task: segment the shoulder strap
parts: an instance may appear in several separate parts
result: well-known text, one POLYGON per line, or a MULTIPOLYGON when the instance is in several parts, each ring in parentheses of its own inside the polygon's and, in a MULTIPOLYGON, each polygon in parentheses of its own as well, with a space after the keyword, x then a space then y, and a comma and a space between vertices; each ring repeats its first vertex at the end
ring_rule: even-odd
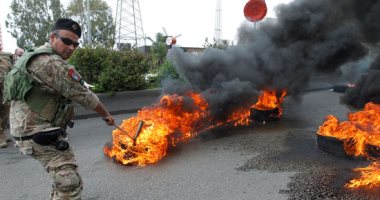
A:
POLYGON ((28 50, 24 53, 22 57, 20 57, 18 61, 15 63, 15 67, 20 69, 22 71, 26 73, 27 73, 26 68, 26 66, 30 59, 35 56, 41 54, 53 54, 55 53, 52 48, 42 47, 38 48, 32 48, 28 50))

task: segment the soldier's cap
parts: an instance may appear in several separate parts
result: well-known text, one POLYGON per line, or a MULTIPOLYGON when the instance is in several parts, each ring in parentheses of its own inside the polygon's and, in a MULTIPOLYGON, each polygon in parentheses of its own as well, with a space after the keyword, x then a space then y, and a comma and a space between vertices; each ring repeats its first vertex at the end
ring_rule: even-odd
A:
POLYGON ((74 33, 80 38, 81 36, 81 29, 80 25, 76 22, 70 19, 66 18, 61 18, 57 20, 53 27, 52 31, 59 30, 66 30, 70 31, 74 33))

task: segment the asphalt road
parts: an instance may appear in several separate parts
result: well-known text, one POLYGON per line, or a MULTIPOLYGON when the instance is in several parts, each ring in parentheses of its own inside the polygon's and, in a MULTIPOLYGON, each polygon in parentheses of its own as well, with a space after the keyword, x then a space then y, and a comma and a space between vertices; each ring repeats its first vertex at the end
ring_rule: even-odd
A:
MULTIPOLYGON (((181 200, 205 199, 210 200, 227 200, 326 199, 376 199, 379 194, 375 191, 365 190, 355 191, 345 190, 343 185, 354 176, 352 169, 358 166, 367 166, 367 161, 335 157, 319 151, 315 143, 315 133, 327 114, 332 114, 344 120, 349 110, 344 106, 339 104, 339 94, 327 91, 306 92, 301 101, 295 102, 287 99, 284 105, 284 116, 278 121, 264 124, 256 123, 248 127, 230 128, 219 128, 203 133, 189 141, 169 150, 168 155, 154 165, 149 165, 145 167, 123 166, 112 161, 102 153, 103 144, 111 140, 112 127, 106 126, 100 118, 96 118, 77 120, 74 129, 70 130, 70 140, 80 167, 79 169, 84 181, 83 199, 116 199, 148 200, 146 199, 181 200)), ((39 163, 28 157, 19 154, 17 149, 13 147, 0 150, 0 198, 5 200, 48 199, 51 184, 47 174, 43 170, 39 163)), ((131 115, 116 115, 116 121, 120 122, 131 115)))

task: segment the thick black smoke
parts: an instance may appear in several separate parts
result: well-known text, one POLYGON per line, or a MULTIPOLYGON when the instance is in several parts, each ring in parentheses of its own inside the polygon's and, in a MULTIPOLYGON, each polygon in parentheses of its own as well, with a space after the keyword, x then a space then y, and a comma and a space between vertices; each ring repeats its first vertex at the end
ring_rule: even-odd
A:
POLYGON ((377 56, 377 57, 371 65, 370 68, 372 70, 380 70, 380 55, 377 56))
POLYGON ((380 38, 380 22, 379 24, 380 16, 380 1, 376 0, 371 0, 369 1, 356 1, 354 6, 355 10, 356 16, 360 22, 359 24, 365 39, 364 43, 365 42, 369 44, 375 44, 374 46, 376 59, 372 63, 369 68, 369 71, 359 79, 356 83, 356 87, 348 89, 344 95, 341 100, 344 103, 356 108, 363 108, 366 103, 371 102, 375 103, 380 104, 380 55, 379 57, 380 46, 379 42, 380 38))
POLYGON ((345 63, 356 61, 364 57, 369 52, 368 47, 379 41, 380 24, 378 19, 380 11, 380 0, 346 0, 342 1, 332 0, 296 0, 292 3, 277 7, 277 20, 273 22, 262 22, 258 29, 244 23, 240 28, 238 34, 239 38, 238 45, 230 47, 224 50, 214 49, 206 49, 202 55, 194 56, 175 48, 171 53, 171 57, 179 73, 185 79, 186 85, 172 82, 166 82, 163 87, 164 92, 181 94, 185 88, 200 92, 208 100, 213 116, 222 117, 239 107, 245 107, 254 103, 262 89, 274 89, 279 90, 286 89, 291 97, 298 97, 305 90, 312 74, 317 71, 322 72, 332 72, 345 63))
POLYGON ((350 62, 345 64, 340 67, 340 71, 342 75, 342 76, 348 83, 352 84, 358 81, 362 76, 364 74, 368 73, 368 70, 370 66, 374 59, 372 54, 368 54, 368 55, 361 59, 355 62, 350 62))
POLYGON ((358 82, 356 83, 355 87, 347 89, 347 90, 341 100, 343 102, 353 107, 358 108, 363 108, 366 103, 371 102, 375 103, 380 104, 380 57, 379 55, 371 65, 369 70, 367 74, 362 76, 358 82))

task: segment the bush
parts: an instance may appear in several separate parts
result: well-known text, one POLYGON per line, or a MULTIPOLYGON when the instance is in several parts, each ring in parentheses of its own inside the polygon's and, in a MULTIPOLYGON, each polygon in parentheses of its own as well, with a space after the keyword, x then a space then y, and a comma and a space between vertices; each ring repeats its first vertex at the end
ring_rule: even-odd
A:
POLYGON ((119 92, 123 91, 132 90, 146 89, 147 85, 144 78, 144 74, 148 73, 149 66, 147 61, 143 55, 135 51, 129 52, 119 52, 113 51, 110 59, 105 59, 105 68, 99 76, 99 85, 104 91, 111 92, 119 92))
POLYGON ((159 69, 157 73, 157 77, 156 78, 158 82, 160 82, 165 79, 167 78, 176 79, 180 79, 180 77, 176 70, 176 69, 172 62, 168 60, 165 60, 163 64, 159 67, 159 69))
POLYGON ((105 48, 98 48, 92 49, 94 48, 84 47, 86 48, 81 48, 75 51, 75 53, 70 57, 69 61, 83 77, 85 81, 90 83, 94 83, 98 82, 98 77, 105 67, 104 63, 105 59, 106 58, 110 57, 111 52, 112 50, 105 48))
POLYGON ((147 85, 144 80, 144 76, 148 71, 148 62, 143 54, 139 53, 136 51, 121 52, 112 50, 105 48, 94 48, 86 47, 77 50, 74 55, 70 58, 69 63, 74 65, 79 73, 83 76, 84 80, 89 83, 95 85, 94 92, 103 92, 113 94, 111 93, 131 90, 146 89, 147 85))

